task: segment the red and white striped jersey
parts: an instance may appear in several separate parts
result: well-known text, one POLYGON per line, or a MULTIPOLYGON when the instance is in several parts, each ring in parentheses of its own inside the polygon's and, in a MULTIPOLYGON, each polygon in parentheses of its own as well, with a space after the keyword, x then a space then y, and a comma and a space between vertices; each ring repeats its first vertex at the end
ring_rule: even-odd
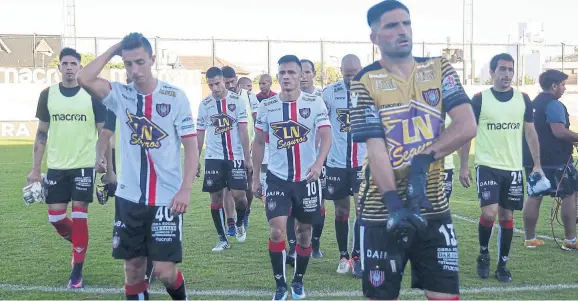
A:
POLYGON ((365 143, 352 142, 350 119, 350 109, 352 106, 350 98, 350 94, 343 80, 342 80, 328 86, 323 92, 323 99, 327 107, 332 127, 332 144, 326 163, 328 167, 339 168, 355 168, 362 166, 367 152, 365 143))
POLYGON ((120 159, 122 173, 120 175, 115 195, 132 202, 144 204, 151 206, 168 206, 180 188, 182 181, 181 150, 181 138, 196 136, 196 130, 188 98, 182 90, 168 83, 158 80, 157 88, 150 94, 146 95, 139 94, 133 84, 126 85, 118 82, 111 82, 111 92, 103 101, 109 110, 113 111, 117 117, 120 133, 120 138, 116 146, 120 159))
POLYGON ((307 171, 312 166, 316 159, 315 140, 314 138, 318 129, 325 126, 330 127, 331 125, 328 118, 327 109, 321 97, 302 92, 296 101, 287 102, 281 101, 279 94, 261 102, 258 111, 256 125, 256 129, 265 132, 268 138, 269 155, 268 170, 277 177, 292 182, 298 182, 306 180, 307 171))
POLYGON ((234 160, 244 160, 244 155, 239 130, 238 123, 248 123, 247 112, 245 103, 238 94, 228 91, 227 96, 223 99, 216 99, 211 95, 202 100, 199 106, 197 121, 197 129, 200 131, 205 131, 206 146, 205 153, 205 159, 234 160))

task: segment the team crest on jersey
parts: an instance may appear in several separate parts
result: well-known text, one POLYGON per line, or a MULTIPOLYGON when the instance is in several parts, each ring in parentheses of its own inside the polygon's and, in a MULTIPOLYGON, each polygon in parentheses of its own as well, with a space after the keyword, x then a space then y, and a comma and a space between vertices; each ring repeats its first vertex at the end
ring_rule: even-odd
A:
POLYGON ((412 99, 407 105, 387 108, 380 110, 380 118, 386 133, 386 141, 388 145, 389 154, 392 165, 394 169, 400 168, 410 163, 414 156, 422 151, 434 141, 439 135, 441 131, 441 127, 444 121, 441 117, 441 113, 434 108, 420 103, 412 99))
POLYGON ((274 210, 276 207, 276 202, 274 201, 270 201, 268 202, 267 203, 267 209, 270 211, 274 211, 274 210))
POLYGON ((337 118, 340 123, 340 132, 350 132, 351 130, 350 117, 350 110, 346 108, 338 108, 340 109, 336 109, 337 117, 337 118))
POLYGON ((114 235, 112 243, 114 249, 118 248, 118 247, 120 243, 120 237, 116 235, 114 235))
POLYGON ((138 145, 144 148, 149 149, 155 149, 161 147, 161 141, 169 135, 160 127, 147 118, 143 116, 137 116, 132 114, 127 111, 128 120, 126 123, 132 131, 130 143, 132 145, 138 145))
POLYGON ((169 104, 157 104, 156 106, 156 110, 158 114, 162 117, 165 117, 170 113, 171 109, 171 105, 169 104))
POLYGON ((385 273, 384 271, 376 270, 371 270, 369 274, 369 278, 371 283, 374 287, 378 287, 383 284, 385 277, 385 273))
POLYGON ((301 124, 297 122, 292 120, 283 121, 271 123, 270 125, 274 135, 278 138, 277 148, 280 149, 288 148, 298 144, 306 142, 308 139, 307 135, 310 133, 310 129, 301 124))
POLYGON ((228 106, 227 106, 230 112, 231 111, 235 111, 236 107, 236 104, 228 104, 228 106))
POLYGON ((482 199, 484 200, 488 200, 490 197, 490 191, 483 191, 482 194, 482 199))
POLYGON ((307 118, 309 117, 311 113, 311 109, 309 108, 301 108, 300 110, 299 108, 299 113, 302 117, 306 119, 307 118))
POLYGON ((424 101, 433 107, 436 107, 439 103, 441 99, 440 92, 441 91, 437 88, 433 88, 435 89, 429 89, 425 91, 422 92, 422 94, 424 101))
POLYGON ((221 113, 210 116, 211 120, 211 124, 215 127, 215 135, 218 135, 224 133, 233 129, 233 124, 235 123, 235 119, 228 115, 223 113, 221 113))

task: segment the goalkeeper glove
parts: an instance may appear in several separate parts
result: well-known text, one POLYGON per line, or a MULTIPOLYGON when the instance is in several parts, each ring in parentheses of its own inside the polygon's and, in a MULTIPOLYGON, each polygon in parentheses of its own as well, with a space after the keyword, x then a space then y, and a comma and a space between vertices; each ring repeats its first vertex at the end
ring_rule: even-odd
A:
POLYGON ((383 194, 383 200, 387 207, 388 213, 388 219, 386 227, 392 238, 405 248, 409 246, 415 233, 423 231, 427 226, 427 221, 417 213, 413 212, 410 208, 404 207, 402 201, 399 197, 396 191, 390 191, 383 194))

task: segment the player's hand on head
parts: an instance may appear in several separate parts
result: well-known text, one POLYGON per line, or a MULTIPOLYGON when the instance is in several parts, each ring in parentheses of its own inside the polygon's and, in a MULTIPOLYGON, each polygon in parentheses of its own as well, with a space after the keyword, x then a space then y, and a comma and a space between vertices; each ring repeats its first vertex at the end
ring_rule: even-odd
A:
POLYGON ((313 182, 318 180, 321 175, 322 170, 322 166, 320 165, 314 164, 309 169, 307 173, 307 178, 306 178, 308 182, 313 182))
POLYGON ((42 179, 40 171, 32 170, 27 176, 27 183, 29 184, 37 182, 42 182, 42 179))
POLYGON ((190 190, 184 189, 179 189, 172 201, 170 205, 171 213, 172 216, 177 216, 180 214, 187 212, 190 201, 190 190))
POLYGON ((468 188, 471 186, 471 183, 473 180, 471 173, 472 172, 468 169, 470 168, 461 168, 459 174, 459 180, 463 187, 468 188))

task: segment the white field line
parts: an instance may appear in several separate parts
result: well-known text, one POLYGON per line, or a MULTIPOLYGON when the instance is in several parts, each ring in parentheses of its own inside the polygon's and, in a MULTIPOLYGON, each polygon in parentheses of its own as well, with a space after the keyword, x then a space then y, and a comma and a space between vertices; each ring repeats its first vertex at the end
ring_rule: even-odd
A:
MULTIPOLYGON (((477 224, 480 221, 471 218, 455 214, 452 214, 452 218, 453 217, 457 219, 477 224)), ((536 234, 536 237, 541 239, 554 241, 554 237, 548 235, 544 235, 536 234)), ((524 231, 524 230, 518 228, 514 228, 514 232, 522 234, 526 233, 524 231)), ((494 227, 498 227, 500 226, 495 224, 494 227)))
MULTIPOLYGON (((72 290, 62 287, 40 286, 33 286, 6 284, 0 284, 0 290, 15 292, 18 291, 37 292, 60 293, 82 293, 103 295, 120 294, 124 294, 124 289, 120 288, 104 287, 88 287, 81 289, 72 290)), ((537 285, 494 287, 480 287, 462 288, 459 293, 464 294, 499 293, 526 292, 539 291, 549 291, 565 289, 574 289, 578 288, 578 284, 558 284, 556 285, 537 285)), ((187 295, 194 296, 238 296, 253 297, 270 296, 275 292, 272 290, 234 290, 189 290, 187 295)), ((312 291, 307 291, 308 296, 313 297, 362 297, 361 291, 343 291, 321 290, 316 290, 312 291)), ((420 296, 424 294, 421 290, 411 289, 405 289, 401 291, 400 296, 404 297, 411 296, 420 296)), ((148 293, 155 294, 166 294, 165 290, 152 290, 148 293)))

